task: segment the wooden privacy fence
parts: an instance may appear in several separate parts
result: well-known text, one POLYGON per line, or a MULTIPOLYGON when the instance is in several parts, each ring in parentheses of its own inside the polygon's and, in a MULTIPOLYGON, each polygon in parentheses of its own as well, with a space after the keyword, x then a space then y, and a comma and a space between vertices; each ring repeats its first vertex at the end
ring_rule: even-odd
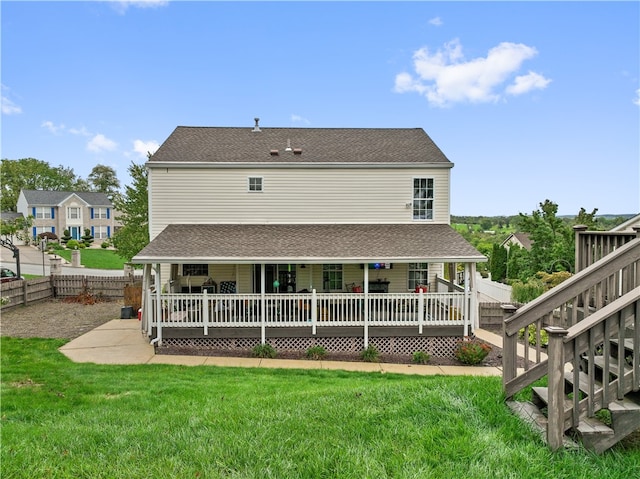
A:
MULTIPOLYGON (((88 294, 107 300, 130 299, 125 297, 125 289, 129 286, 133 286, 137 283, 141 284, 142 280, 141 276, 124 277, 68 275, 55 275, 48 277, 2 283, 0 287, 0 297, 9 301, 1 307, 5 309, 51 298, 63 297, 73 297, 82 294, 88 294)), ((136 296, 130 296, 133 300, 136 296)))

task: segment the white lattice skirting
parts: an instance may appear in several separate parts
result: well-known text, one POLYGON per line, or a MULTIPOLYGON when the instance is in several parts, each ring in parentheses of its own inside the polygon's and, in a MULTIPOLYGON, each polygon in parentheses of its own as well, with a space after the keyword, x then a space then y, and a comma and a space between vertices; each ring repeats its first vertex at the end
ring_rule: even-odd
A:
MULTIPOLYGON (((375 347, 381 354, 410 356, 417 351, 423 351, 434 357, 453 358, 455 347, 460 338, 456 337, 370 337, 369 344, 375 347)), ((158 349, 159 354, 164 349, 192 350, 194 354, 203 355, 214 355, 218 352, 233 353, 250 353, 253 347, 260 344, 260 338, 164 338, 162 348, 158 349)), ((364 339, 357 337, 334 337, 332 338, 269 338, 266 342, 280 352, 304 352, 308 349, 315 346, 322 346, 329 353, 360 353, 364 348, 364 339)))

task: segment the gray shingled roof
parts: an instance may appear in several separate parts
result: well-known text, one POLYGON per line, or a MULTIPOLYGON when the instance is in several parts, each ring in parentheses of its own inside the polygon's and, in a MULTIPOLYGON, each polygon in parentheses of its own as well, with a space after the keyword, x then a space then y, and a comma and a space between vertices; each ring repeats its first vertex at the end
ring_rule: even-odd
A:
POLYGON ((63 202, 70 196, 74 194, 91 206, 106 206, 110 207, 113 205, 105 193, 91 192, 63 191, 39 190, 22 190, 29 206, 48 206, 57 205, 63 202))
POLYGON ((236 224, 172 224, 167 227, 131 260, 135 263, 195 263, 199 262, 256 263, 263 261, 271 263, 350 263, 379 261, 386 262, 446 262, 450 261, 467 262, 483 262, 487 259, 451 227, 443 224, 280 224, 258 225, 236 224))
POLYGON ((452 167, 453 165, 425 132, 420 128, 403 129, 375 128, 279 128, 260 127, 260 132, 254 132, 251 127, 192 127, 178 126, 149 160, 148 165, 170 162, 223 163, 303 163, 307 164, 338 163, 363 164, 371 163, 394 164, 426 164, 430 166, 452 167), (272 155, 271 150, 278 150, 278 155, 272 155), (285 151, 289 144, 293 151, 285 151), (301 154, 295 154, 294 150, 301 150, 301 154))

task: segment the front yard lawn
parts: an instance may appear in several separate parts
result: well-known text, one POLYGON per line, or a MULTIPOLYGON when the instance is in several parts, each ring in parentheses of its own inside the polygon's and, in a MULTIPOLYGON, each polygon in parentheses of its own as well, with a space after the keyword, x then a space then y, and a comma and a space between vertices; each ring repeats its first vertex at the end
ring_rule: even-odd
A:
MULTIPOLYGON (((113 250, 90 248, 80 249, 80 261, 86 268, 97 269, 124 269, 125 259, 121 257, 113 250)), ((55 250, 53 253, 64 258, 66 261, 71 261, 72 250, 55 250)))

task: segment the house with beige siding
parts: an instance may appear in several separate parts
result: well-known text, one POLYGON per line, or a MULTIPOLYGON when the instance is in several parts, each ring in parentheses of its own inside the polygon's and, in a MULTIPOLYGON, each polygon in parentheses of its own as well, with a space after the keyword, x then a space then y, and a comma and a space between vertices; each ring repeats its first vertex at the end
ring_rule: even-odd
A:
POLYGON ((328 350, 373 345, 391 354, 394 341, 406 354, 435 347, 436 338, 445 338, 449 349, 454 339, 470 335, 477 324, 477 304, 475 300, 475 264, 487 260, 450 226, 450 183, 453 164, 421 128, 292 128, 262 127, 256 119, 254 127, 177 127, 146 164, 148 170, 150 243, 131 260, 145 266, 145 306, 143 327, 157 344, 204 348, 245 348, 268 341, 278 349, 297 349, 319 344, 328 350), (444 265, 452 263, 464 270, 464 285, 455 285, 444 280, 444 265))
POLYGON ((33 239, 43 232, 53 232, 60 238, 67 229, 73 239, 80 240, 86 228, 94 238, 94 244, 100 244, 106 239, 110 238, 114 231, 115 223, 113 205, 106 194, 94 192, 31 190, 21 190, 17 203, 17 211, 25 217, 33 216, 32 235, 33 239))

